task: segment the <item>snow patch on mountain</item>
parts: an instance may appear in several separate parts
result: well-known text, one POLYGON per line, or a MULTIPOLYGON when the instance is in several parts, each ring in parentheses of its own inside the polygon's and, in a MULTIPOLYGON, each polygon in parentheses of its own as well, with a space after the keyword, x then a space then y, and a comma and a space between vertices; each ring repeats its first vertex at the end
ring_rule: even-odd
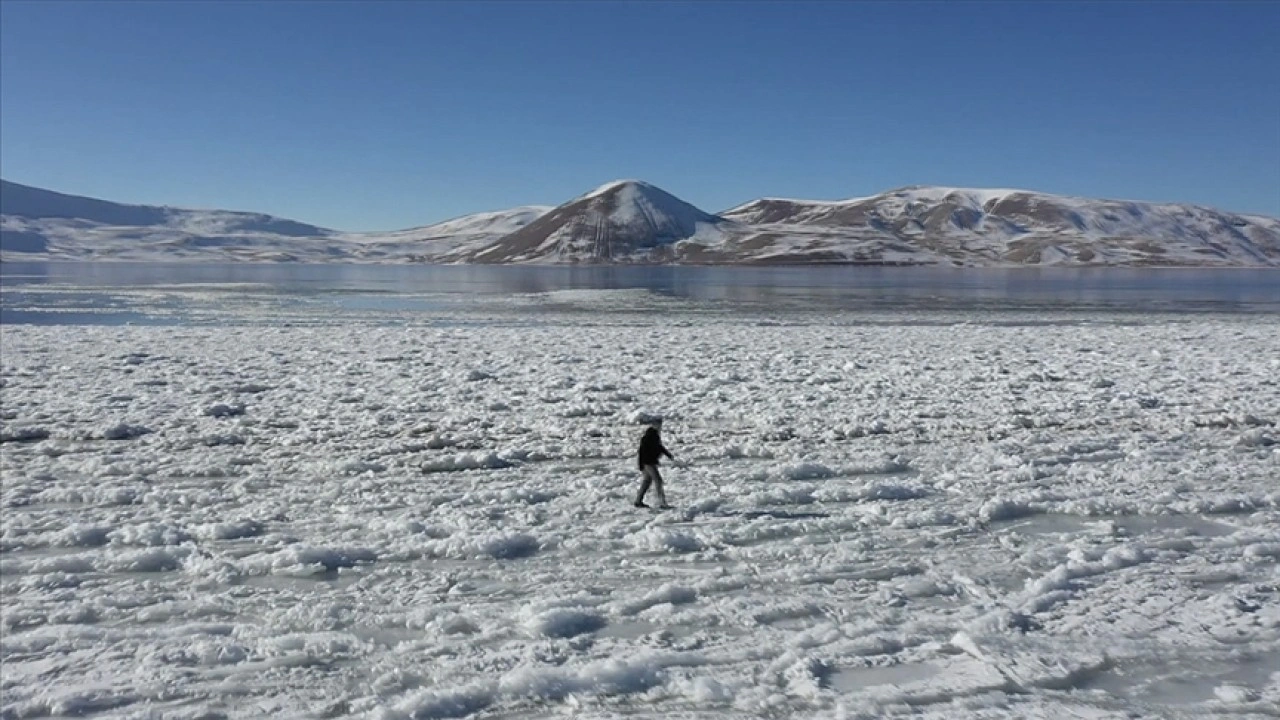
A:
POLYGON ((441 237, 458 234, 478 234, 483 233, 506 234, 514 231, 528 224, 550 211, 552 206, 533 205, 513 208, 508 210, 476 213, 419 228, 426 237, 441 237))
POLYGON ((478 247, 485 247, 533 222, 551 210, 551 206, 530 205, 504 210, 470 214, 426 226, 391 232, 348 234, 344 238, 361 246, 355 253, 362 261, 402 262, 409 261, 451 262, 474 251, 478 247))
POLYGON ((651 186, 639 183, 625 183, 615 187, 616 197, 613 210, 608 219, 612 224, 629 226, 641 223, 659 231, 669 228, 675 229, 675 234, 691 235, 696 232, 698 223, 714 223, 715 219, 697 208, 651 186))
POLYGON ((72 221, 81 225, 146 228, 164 228, 191 235, 267 234, 301 238, 335 235, 332 230, 260 213, 176 208, 164 206, 130 205, 65 194, 0 180, 0 216, 24 218, 30 221, 72 221))
POLYGON ((609 194, 629 186, 642 186, 646 188, 655 189, 651 184, 642 180, 634 179, 617 179, 603 184, 591 191, 579 197, 582 198, 591 198, 609 194))

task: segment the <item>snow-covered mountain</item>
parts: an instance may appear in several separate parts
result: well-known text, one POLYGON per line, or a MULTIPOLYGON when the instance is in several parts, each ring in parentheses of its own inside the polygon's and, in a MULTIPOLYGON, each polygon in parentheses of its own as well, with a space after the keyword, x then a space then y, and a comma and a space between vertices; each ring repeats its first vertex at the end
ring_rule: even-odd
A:
POLYGON ((122 204, 60 193, 0 180, 0 259, 173 261, 192 260, 275 262, 449 262, 456 254, 487 246, 544 214, 550 206, 530 206, 465 216, 423 227, 381 233, 345 233, 257 213, 122 204))
POLYGON ((1229 213, 1201 206, 1087 199, 1016 190, 989 190, 912 186, 870 197, 828 201, 763 198, 717 214, 708 213, 646 182, 626 180, 609 183, 557 207, 529 206, 465 216, 428 226, 393 232, 343 233, 261 214, 116 204, 4 182, 0 189, 0 260, 83 259, 347 262, 523 263, 568 264, 606 263, 772 264, 793 263, 914 264, 973 266, 1037 265, 1280 266, 1280 219, 1229 213))
POLYGON ((960 265, 1018 264, 1280 266, 1280 219, 1234 214, 1198 206, 1078 198, 1015 190, 985 190, 912 186, 870 197, 831 202, 763 198, 724 212, 722 216, 751 227, 755 243, 766 248, 759 260, 786 254, 798 262, 810 257, 823 261, 886 262, 921 260, 960 265))
POLYGON ((650 184, 633 179, 609 183, 557 207, 528 225, 502 238, 496 243, 471 254, 468 259, 476 262, 495 263, 527 262, 540 263, 662 262, 677 259, 671 249, 682 242, 719 241, 724 220, 701 210, 650 184))
POLYGON ((489 247, 499 239, 518 231, 552 210, 551 206, 532 205, 513 208, 509 210, 471 214, 422 227, 390 232, 350 234, 343 237, 358 246, 351 253, 361 261, 406 262, 420 261, 431 262, 457 262, 481 248, 489 247))
POLYGON ((341 253, 335 231, 259 213, 191 209, 123 204, 60 193, 0 180, 0 249, 8 259, 32 256, 56 259, 124 259, 145 260, 220 257, 226 259, 266 261, 294 259, 299 250, 304 256, 341 253))

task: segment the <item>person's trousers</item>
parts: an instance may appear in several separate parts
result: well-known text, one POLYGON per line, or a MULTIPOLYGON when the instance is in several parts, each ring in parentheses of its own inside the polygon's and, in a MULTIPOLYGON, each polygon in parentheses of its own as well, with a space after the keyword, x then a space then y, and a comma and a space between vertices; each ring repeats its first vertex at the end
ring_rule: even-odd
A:
POLYGON ((667 506, 662 477, 656 465, 646 465, 642 467, 643 479, 636 501, 638 503, 642 502, 651 485, 653 486, 659 505, 667 506))

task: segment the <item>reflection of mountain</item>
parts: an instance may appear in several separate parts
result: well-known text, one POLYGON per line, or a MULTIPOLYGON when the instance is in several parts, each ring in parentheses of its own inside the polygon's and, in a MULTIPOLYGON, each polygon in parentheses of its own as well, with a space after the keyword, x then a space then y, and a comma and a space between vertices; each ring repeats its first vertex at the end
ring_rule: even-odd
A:
POLYGON ((807 264, 994 266, 1025 265, 1181 266, 1280 266, 1280 219, 1234 214, 1197 206, 1082 199, 1022 191, 908 187, 870 197, 839 201, 810 201, 770 198, 756 200, 716 215, 705 212, 646 182, 617 180, 555 208, 536 205, 471 215, 424 227, 385 233, 341 233, 261 214, 127 205, 61 194, 6 182, 0 188, 0 248, 4 259, 83 259, 272 261, 395 263, 415 262, 510 264, 807 264))
POLYGON ((985 268, 849 266, 509 265, 470 264, 434 265, 228 263, 6 263, 5 302, 0 304, 0 322, 171 322, 185 310, 238 312, 252 306, 269 308, 273 318, 287 317, 290 307, 315 315, 317 287, 339 290, 320 300, 335 312, 394 313, 459 309, 506 314, 545 310, 583 312, 584 321, 597 312, 661 313, 696 302, 707 312, 767 309, 773 321, 786 322, 788 312, 822 309, 889 311, 912 309, 1052 311, 1056 309, 1280 311, 1274 269, 1153 270, 1149 268, 985 268), (85 287, 85 292, 57 290, 57 313, 48 312, 50 296, 39 288, 48 283, 85 287), (138 313, 154 301, 164 312, 154 318, 114 315, 115 321, 101 312, 138 313), (157 284, 166 286, 163 294, 127 290, 157 284), (39 310, 40 315, 23 315, 23 310, 39 310))

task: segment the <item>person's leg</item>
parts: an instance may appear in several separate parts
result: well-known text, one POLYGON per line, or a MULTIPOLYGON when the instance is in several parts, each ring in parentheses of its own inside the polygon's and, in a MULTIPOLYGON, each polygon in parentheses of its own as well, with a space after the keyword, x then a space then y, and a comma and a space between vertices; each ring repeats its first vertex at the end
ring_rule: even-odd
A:
POLYGON ((668 507, 664 489, 663 480, 657 466, 653 466, 653 484, 658 500, 659 507, 668 507))
POLYGON ((643 480, 638 494, 635 500, 634 504, 638 506, 643 504, 644 498, 650 486, 652 481, 650 473, 651 466, 646 466, 642 468, 643 476, 643 480))

